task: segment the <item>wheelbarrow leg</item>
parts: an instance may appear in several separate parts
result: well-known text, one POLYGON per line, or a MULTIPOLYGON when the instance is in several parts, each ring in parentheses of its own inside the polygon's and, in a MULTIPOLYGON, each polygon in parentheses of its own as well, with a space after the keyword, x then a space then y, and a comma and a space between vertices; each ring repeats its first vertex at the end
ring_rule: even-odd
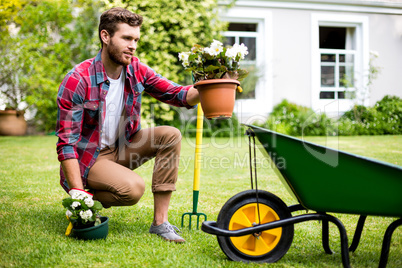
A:
MULTIPOLYGON (((346 230, 344 226, 340 220, 333 216, 325 214, 326 213, 319 213, 324 216, 322 220, 323 224, 325 221, 327 225, 329 221, 330 221, 336 225, 337 226, 340 233, 341 247, 341 252, 343 267, 345 268, 349 268, 350 266, 350 262, 348 246, 348 240, 346 230)), ((328 239, 328 234, 327 237, 328 239)))
POLYGON ((318 212, 318 214, 323 216, 322 219, 322 242, 324 250, 327 254, 333 254, 333 252, 330 248, 329 243, 329 220, 337 226, 340 233, 342 263, 345 268, 350 267, 350 260, 349 255, 348 242, 346 230, 341 221, 335 217, 327 214, 324 212, 318 212))
POLYGON ((367 217, 366 215, 361 215, 359 218, 358 222, 354 235, 351 246, 349 247, 349 251, 352 252, 354 252, 357 248, 359 244, 361 236, 365 221, 367 217))
POLYGON ((197 212, 199 193, 200 180, 201 158, 202 139, 203 129, 203 113, 202 109, 201 104, 198 104, 197 113, 196 141, 195 154, 194 172, 193 191, 193 211, 182 214, 182 218, 181 227, 184 227, 184 219, 187 214, 189 217, 189 230, 191 230, 191 217, 196 215, 197 219, 197 229, 199 229, 199 221, 201 216, 203 216, 206 222, 207 218, 206 214, 197 212))
MULTIPOLYGON (((350 245, 349 250, 350 252, 354 252, 357 248, 359 244, 361 236, 365 221, 367 217, 366 215, 361 215, 359 218, 357 226, 354 235, 351 246, 350 245)), ((329 228, 328 221, 324 220, 322 222, 322 242, 324 250, 327 254, 333 254, 333 252, 330 247, 329 242, 329 228)))
MULTIPOLYGON (((329 254, 333 254, 334 253, 331 249, 329 243, 329 223, 327 220, 323 220, 322 223, 322 243, 325 253, 329 254)), ((325 214, 324 212, 323 214, 325 214)))
POLYGON ((385 268, 387 264, 389 253, 391 240, 393 233, 397 227, 401 226, 402 224, 402 219, 398 219, 389 225, 386 231, 384 236, 381 254, 379 266, 379 268, 385 268))

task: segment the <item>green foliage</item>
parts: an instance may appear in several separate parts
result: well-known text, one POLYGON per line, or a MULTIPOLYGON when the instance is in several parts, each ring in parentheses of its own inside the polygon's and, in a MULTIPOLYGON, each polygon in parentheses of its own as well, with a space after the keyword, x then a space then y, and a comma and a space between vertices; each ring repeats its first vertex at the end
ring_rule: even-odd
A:
POLYGON ((331 120, 324 114, 316 114, 309 108, 290 103, 286 100, 275 106, 272 113, 267 120, 262 126, 284 134, 295 136, 300 136, 353 135, 374 135, 397 134, 402 134, 402 101, 399 97, 386 95, 383 99, 379 101, 372 107, 368 107, 360 105, 356 105, 349 111, 347 111, 338 121, 331 120))
POLYGON ((18 12, 27 4, 28 0, 4 0, 0 1, 0 36, 2 40, 7 35, 8 29, 8 25, 13 22, 12 21, 18 12))
POLYGON ((198 1, 170 0, 145 0, 141 1, 129 0, 104 0, 106 9, 116 6, 120 6, 143 16, 144 20, 141 29, 142 34, 136 54, 145 63, 155 69, 155 71, 173 81, 179 82, 184 81, 186 75, 178 59, 178 53, 187 50, 195 44, 206 45, 214 39, 220 38, 220 31, 225 29, 226 24, 220 21, 218 17, 218 1, 214 0, 198 1))
POLYGON ((42 95, 40 98, 54 96, 52 88, 57 86, 55 79, 59 77, 60 73, 64 71, 63 66, 58 60, 66 56, 62 48, 67 45, 57 41, 58 37, 68 34, 69 30, 63 31, 64 26, 69 23, 72 19, 67 5, 60 1, 38 1, 32 2, 20 9, 10 22, 10 29, 7 34, 8 36, 2 40, 0 45, 4 53, 4 64, 0 68, 0 86, 4 86, 2 92, 7 98, 7 106, 15 109, 19 108, 20 103, 25 101, 29 104, 34 104, 35 96, 42 95), (27 97, 31 96, 30 101, 27 97))
POLYGON ((2 94, 6 97, 6 105, 11 108, 18 109, 32 108, 35 112, 35 124, 40 130, 50 131, 55 129, 57 111, 56 98, 58 87, 66 73, 77 63, 94 52, 93 40, 95 36, 93 30, 97 24, 95 13, 99 12, 96 5, 97 1, 82 1, 45 0, 36 1, 14 6, 18 11, 8 15, 6 37, 0 41, 0 46, 3 52, 3 63, 0 67, 0 86, 3 86, 2 94))
POLYGON ((235 137, 243 135, 245 132, 244 127, 241 126, 236 115, 232 113, 232 117, 228 119, 219 119, 205 120, 204 123, 204 129, 203 136, 208 137, 235 137))
POLYGON ((152 97, 144 93, 142 100, 141 113, 142 125, 147 126, 150 124, 156 124, 158 125, 165 124, 169 125, 172 120, 174 120, 174 116, 176 107, 171 107, 167 104, 158 101, 152 97))
MULTIPOLYGON (((173 126, 179 129, 184 137, 196 137, 197 109, 185 111, 180 108, 174 107, 170 109, 170 113, 172 113, 172 117, 165 119, 161 117, 153 117, 155 125, 168 125, 173 126)), ((241 125, 236 115, 232 113, 232 117, 228 119, 215 119, 209 120, 204 117, 203 120, 203 137, 236 137, 245 133, 244 129, 241 125)), ((154 112, 154 114, 163 109, 161 106, 165 104, 155 104, 152 109, 154 112)))
POLYGON ((244 69, 240 69, 240 65, 239 63, 248 53, 248 48, 242 44, 234 44, 233 47, 223 47, 223 43, 217 40, 213 40, 210 47, 203 47, 197 44, 194 45, 189 52, 183 52, 179 53, 179 58, 186 71, 191 72, 195 83, 207 79, 220 79, 224 78, 235 79, 239 81, 243 80, 249 73, 244 69))
MULTIPOLYGON (((139 58, 164 76, 176 82, 190 81, 186 75, 177 57, 178 53, 196 43, 205 44, 219 37, 220 31, 224 29, 225 24, 218 20, 217 5, 217 0, 201 1, 164 0, 158 1, 148 0, 144 1, 122 0, 92 0, 88 1, 80 0, 38 0, 34 1, 20 0, 5 0, 0 2, 0 27, 1 31, 0 48, 2 52, 2 63, 0 67, 0 86, 8 107, 21 109, 32 108, 36 113, 34 120, 37 127, 42 130, 49 131, 54 130, 57 113, 56 98, 58 87, 67 72, 76 64, 86 59, 94 57, 100 47, 97 30, 100 13, 113 6, 121 6, 138 13, 144 17, 144 23, 142 27, 142 35, 137 54, 139 58)), ((157 103, 154 99, 146 95, 143 99, 144 103, 144 119, 151 118, 150 104, 157 103)), ((166 119, 174 115, 164 106, 162 119, 166 119)))
POLYGON ((103 209, 102 204, 98 201, 93 201, 92 198, 84 197, 75 198, 70 197, 62 199, 62 205, 67 209, 70 214, 68 219, 73 223, 74 227, 78 227, 87 225, 95 222, 95 226, 101 223, 99 211, 103 209), (86 217, 80 213, 86 213, 90 210, 90 217, 86 217))
POLYGON ((59 85, 67 72, 71 69, 73 65, 87 58, 96 53, 97 47, 93 45, 96 38, 95 30, 98 23, 95 15, 98 11, 95 5, 96 1, 51 1, 47 2, 43 1, 39 6, 29 6, 27 17, 33 17, 31 21, 32 25, 28 25, 27 31, 34 29, 33 34, 29 36, 30 42, 40 42, 35 48, 36 56, 33 66, 33 74, 37 79, 29 80, 29 87, 31 91, 27 100, 28 104, 33 105, 36 109, 36 125, 40 128, 46 131, 54 130, 55 126, 57 112, 56 97, 59 85), (43 19, 43 14, 46 14, 46 20, 43 19), (69 29, 72 22, 73 29, 69 29), (43 37, 39 34, 43 32, 43 37))
POLYGON ((276 105, 266 122, 262 126, 284 134, 295 136, 303 136, 301 135, 310 136, 336 135, 336 132, 331 120, 324 114, 315 114, 312 109, 291 103, 284 99, 280 104, 276 105))
MULTIPOLYGON (((179 52, 187 50, 195 44, 206 45, 214 39, 221 39, 220 32, 225 29, 226 24, 220 21, 218 15, 218 0, 196 1, 172 0, 145 0, 141 1, 127 0, 102 0, 105 4, 103 9, 105 10, 115 6, 120 6, 143 16, 144 20, 140 30, 142 34, 137 48, 136 55, 140 60, 168 79, 181 84, 188 84, 192 83, 191 76, 185 72, 178 59, 179 52)), ((172 117, 174 113, 169 106, 160 111, 163 113, 152 113, 151 106, 159 102, 145 93, 142 99, 143 103, 142 108, 142 119, 147 121, 151 125, 150 118, 165 120, 172 117)))
POLYGON ((372 107, 367 107, 360 105, 356 105, 349 111, 344 114, 339 121, 339 135, 373 135, 396 134, 402 134, 402 101, 399 97, 386 95, 383 99, 379 101, 372 107))

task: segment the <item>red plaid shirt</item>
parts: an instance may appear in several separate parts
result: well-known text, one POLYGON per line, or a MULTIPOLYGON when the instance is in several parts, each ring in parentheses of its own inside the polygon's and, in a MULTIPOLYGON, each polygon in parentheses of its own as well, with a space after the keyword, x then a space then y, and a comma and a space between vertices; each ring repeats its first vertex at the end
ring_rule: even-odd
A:
MULTIPOLYGON (((75 66, 65 77, 59 88, 57 99, 58 109, 58 116, 56 130, 56 134, 59 138, 57 145, 58 160, 78 159, 82 179, 85 187, 89 169, 93 166, 100 151, 102 124, 105 118, 106 106, 105 98, 108 92, 110 83, 107 77, 101 58, 101 51, 96 57, 85 61, 75 66)), ((170 81, 158 74, 151 68, 140 62, 138 58, 134 57, 131 64, 127 66, 124 94, 124 104, 126 116, 125 137, 128 141, 141 128, 140 121, 141 101, 143 90, 160 101, 175 106, 192 108, 186 101, 187 92, 191 86, 180 86, 170 81)), ((68 193, 69 187, 63 172, 60 167, 60 184, 68 193)))

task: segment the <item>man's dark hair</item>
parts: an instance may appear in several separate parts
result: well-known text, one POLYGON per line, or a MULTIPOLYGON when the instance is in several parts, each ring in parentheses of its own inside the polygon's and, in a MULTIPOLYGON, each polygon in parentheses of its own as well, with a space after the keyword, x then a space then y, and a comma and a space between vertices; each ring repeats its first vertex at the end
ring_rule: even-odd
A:
POLYGON ((125 23, 131 26, 141 26, 143 21, 142 16, 129 11, 123 8, 119 7, 115 7, 108 10, 103 13, 100 18, 99 29, 99 39, 103 48, 103 43, 101 38, 101 34, 100 34, 102 30, 106 30, 112 38, 113 37, 118 27, 118 23, 125 23))

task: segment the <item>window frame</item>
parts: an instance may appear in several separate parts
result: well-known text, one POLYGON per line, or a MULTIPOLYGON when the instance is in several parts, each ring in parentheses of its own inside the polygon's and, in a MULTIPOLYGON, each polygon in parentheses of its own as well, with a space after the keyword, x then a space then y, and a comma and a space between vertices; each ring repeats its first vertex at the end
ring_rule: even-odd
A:
MULTIPOLYGON (((257 32, 239 32, 246 38, 245 34, 249 33, 253 34, 257 33, 256 48, 256 65, 260 72, 260 77, 257 83, 255 91, 255 98, 251 99, 240 99, 236 100, 234 111, 240 122, 247 123, 265 118, 272 109, 273 105, 273 88, 272 79, 273 75, 272 70, 273 44, 272 12, 270 11, 253 8, 247 8, 234 6, 221 15, 221 19, 229 23, 253 23, 257 24, 257 32), (253 14, 251 18, 250 14, 253 14)), ((227 34, 224 31, 222 35, 227 34)))
MULTIPOLYGON (((259 49, 258 44, 260 34, 258 32, 259 23, 254 23, 247 22, 250 24, 256 24, 256 30, 255 32, 247 31, 226 31, 221 34, 225 37, 232 37, 235 39, 235 43, 239 44, 243 43, 239 40, 242 38, 255 38, 255 59, 253 60, 241 60, 241 66, 246 69, 249 67, 254 66, 256 69, 257 67, 259 49)), ((256 92, 257 90, 258 82, 255 86, 253 94, 254 97, 248 98, 243 97, 241 93, 235 95, 237 95, 237 99, 238 101, 245 100, 255 100, 257 96, 256 92)), ((250 53, 250 46, 248 49, 250 53)), ((231 23, 233 22, 228 22, 231 23)))
MULTIPOLYGON (((320 67, 326 66, 330 67, 333 66, 335 70, 334 81, 334 87, 329 86, 327 87, 320 84, 320 88, 321 88, 320 92, 325 91, 335 91, 333 92, 347 91, 354 92, 356 87, 346 87, 341 85, 341 80, 339 68, 343 66, 346 68, 348 66, 353 66, 353 79, 355 74, 356 58, 356 50, 328 49, 320 49, 320 56, 326 54, 335 55, 336 60, 332 63, 333 62, 324 62, 320 61, 320 67), (339 58, 341 54, 348 55, 353 55, 353 63, 351 64, 347 62, 340 62, 339 58)), ((322 80, 322 72, 320 69, 320 77, 322 80)), ((355 84, 353 80, 353 85, 355 84)))
MULTIPOLYGON (((258 23, 252 23, 248 22, 248 23, 253 24, 257 24, 257 30, 256 32, 236 31, 226 31, 221 34, 225 37, 235 37, 235 43, 241 44, 240 43, 240 38, 243 37, 255 37, 256 39, 256 46, 255 50, 256 59, 254 60, 249 61, 243 60, 240 62, 243 64, 249 65, 253 64, 256 65, 259 51, 258 40, 259 42, 260 35, 258 32, 258 23)), ((232 21, 228 22, 231 23, 232 21)))
MULTIPOLYGON (((368 34, 368 17, 360 15, 344 15, 320 13, 313 13, 311 16, 311 55, 312 59, 311 74, 311 80, 312 86, 311 97, 312 107, 315 111, 338 115, 350 109, 356 101, 348 98, 342 99, 320 99, 320 91, 333 91, 337 92, 346 90, 342 87, 321 87, 321 51, 330 51, 333 49, 320 49, 319 44, 319 26, 334 27, 338 27, 355 28, 354 39, 355 37, 354 62, 354 88, 345 88, 349 91, 354 91, 367 85, 367 77, 366 70, 368 70, 369 63, 368 34)), ((346 49, 341 51, 351 51, 346 49)), ((368 99, 364 103, 369 103, 368 99)))

